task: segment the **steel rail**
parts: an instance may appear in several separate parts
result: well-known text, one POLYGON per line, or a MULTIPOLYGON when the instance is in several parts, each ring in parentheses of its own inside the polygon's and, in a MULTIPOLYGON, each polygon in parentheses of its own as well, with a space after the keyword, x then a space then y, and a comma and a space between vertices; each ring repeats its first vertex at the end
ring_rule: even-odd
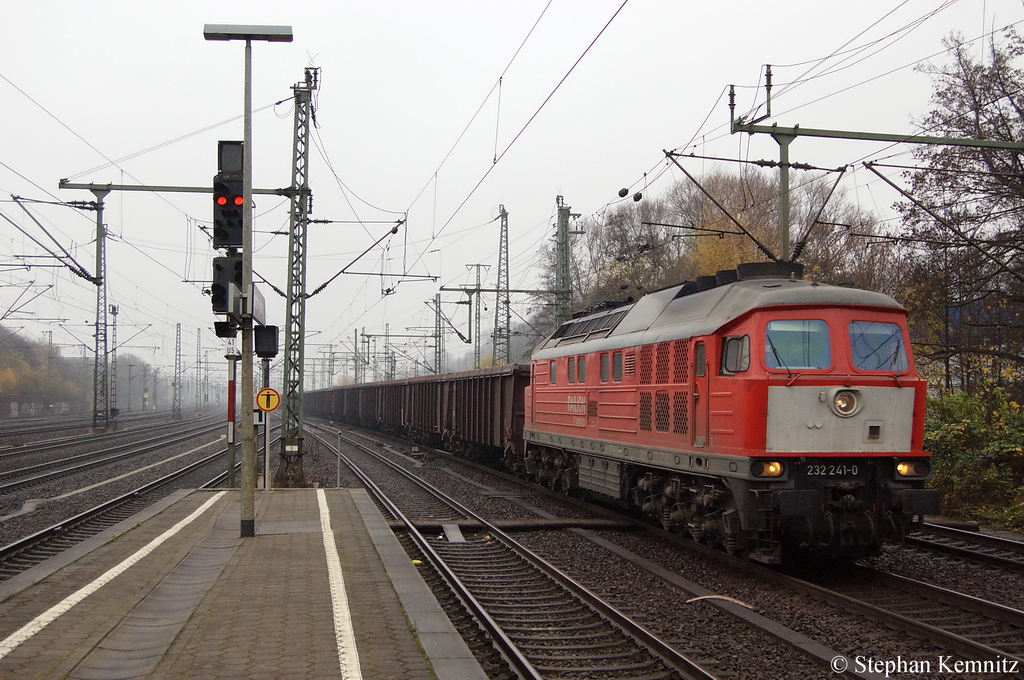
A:
POLYGON ((1024 572, 1024 543, 1010 539, 932 524, 925 524, 923 530, 906 538, 906 544, 925 551, 940 553, 1013 571, 1024 572), (943 539, 958 541, 961 545, 946 543, 943 539))
POLYGON ((179 433, 164 435, 140 442, 125 444, 111 449, 120 452, 110 455, 105 451, 82 454, 63 460, 38 464, 0 473, 0 479, 10 480, 0 484, 0 494, 20 487, 42 483, 46 481, 138 455, 189 439, 195 436, 220 429, 222 423, 210 423, 179 433), (33 476, 18 476, 32 473, 41 470, 50 470, 33 476))
MULTIPOLYGON (((215 462, 226 455, 226 448, 219 451, 160 478, 110 500, 100 504, 0 548, 0 567, 14 556, 26 551, 48 539, 59 536, 88 522, 96 520, 99 516, 112 511, 122 505, 136 500, 141 496, 215 462)), ((204 484, 204 488, 212 485, 222 480, 227 472, 222 472, 204 484)))
MULTIPOLYGON (((684 677, 705 680, 714 680, 715 676, 686 656, 664 642, 564 573, 558 570, 531 551, 521 545, 488 520, 432 487, 406 470, 383 457, 359 442, 342 436, 347 443, 376 458, 468 517, 480 523, 487 531, 489 535, 517 554, 533 567, 589 606, 599 615, 630 636, 668 667, 674 669, 684 677)), ((410 521, 389 500, 386 507, 405 525, 419 547, 428 556, 432 563, 444 562, 410 521)), ((518 657, 532 669, 532 665, 487 613, 481 610, 488 623, 488 632, 493 634, 491 627, 499 634, 503 644, 510 644, 518 657)), ((463 594, 476 606, 470 610, 476 614, 475 607, 483 607, 461 582, 458 577, 444 564, 444 579, 450 584, 459 582, 460 600, 463 594)), ((375 493, 381 493, 378 487, 355 468, 339 451, 338 454, 375 493)), ((524 677, 543 677, 537 674, 524 677)))
MULTIPOLYGON (((31 422, 27 419, 0 420, 0 436, 6 438, 60 431, 91 428, 93 415, 88 415, 32 417, 31 422)), ((122 413, 119 417, 119 423, 123 426, 128 423, 137 423, 141 421, 170 416, 168 412, 152 412, 151 414, 126 416, 122 413)), ((1 446, 0 450, 6 450, 18 447, 10 446, 1 446)), ((123 430, 108 433, 112 435, 124 434, 123 430)), ((104 436, 98 434, 93 439, 98 439, 104 436)))
MULTIPOLYGON (((124 438, 128 436, 150 433, 165 429, 180 428, 183 423, 167 420, 156 424, 148 424, 141 428, 93 434, 86 436, 80 433, 75 435, 37 441, 17 446, 0 446, 0 460, 16 458, 74 445, 90 445, 124 438)), ((212 421, 220 416, 205 416, 188 424, 212 421)), ((61 428, 61 430, 78 429, 74 424, 61 428)), ((53 432, 54 428, 48 428, 45 432, 53 432)), ((124 424, 124 419, 120 419, 120 424, 124 424)), ((7 434, 0 431, 0 436, 7 434)), ((222 418, 216 422, 224 422, 222 418)))
MULTIPOLYGON (((429 543, 426 538, 383 491, 345 455, 324 440, 320 440, 336 454, 394 517, 405 525, 410 538, 429 561, 458 599, 492 638, 496 648, 505 660, 521 678, 542 680, 542 677, 525 656, 505 633, 429 543)), ((345 438, 347 443, 365 452, 373 454, 368 448, 351 439, 345 438)))

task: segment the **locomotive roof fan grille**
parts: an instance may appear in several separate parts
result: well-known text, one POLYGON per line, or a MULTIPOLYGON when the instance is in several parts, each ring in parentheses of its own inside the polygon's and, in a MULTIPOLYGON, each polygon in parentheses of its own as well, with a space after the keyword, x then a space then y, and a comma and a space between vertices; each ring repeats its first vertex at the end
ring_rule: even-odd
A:
POLYGON ((758 262, 738 264, 735 270, 720 270, 713 276, 699 276, 696 281, 688 281, 683 283, 675 297, 679 298, 738 281, 764 279, 781 279, 798 280, 803 278, 803 264, 791 262, 758 262))

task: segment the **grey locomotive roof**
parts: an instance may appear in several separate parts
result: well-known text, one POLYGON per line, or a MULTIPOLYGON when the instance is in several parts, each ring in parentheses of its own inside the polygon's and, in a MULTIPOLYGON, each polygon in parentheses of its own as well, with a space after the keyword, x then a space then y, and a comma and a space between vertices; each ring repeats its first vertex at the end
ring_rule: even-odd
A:
POLYGON ((675 286, 649 294, 630 306, 575 320, 580 321, 626 312, 624 316, 610 332, 592 333, 588 336, 559 337, 557 333, 543 343, 532 356, 540 360, 581 352, 580 344, 586 341, 587 351, 599 351, 660 342, 710 333, 755 308, 794 305, 882 306, 902 310, 901 306, 890 297, 880 293, 807 281, 772 278, 744 280, 685 295, 679 295, 683 285, 675 286))

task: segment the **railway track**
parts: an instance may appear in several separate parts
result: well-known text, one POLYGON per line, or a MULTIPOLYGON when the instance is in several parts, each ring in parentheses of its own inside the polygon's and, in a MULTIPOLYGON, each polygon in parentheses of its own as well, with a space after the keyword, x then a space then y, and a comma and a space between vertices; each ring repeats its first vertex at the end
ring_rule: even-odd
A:
MULTIPOLYGON (((4 450, 17 447, 8 443, 23 437, 39 435, 69 430, 86 430, 92 427, 93 419, 92 413, 66 416, 46 416, 27 418, 22 418, 0 421, 0 435, 8 444, 0 446, 0 450, 4 450)), ((168 418, 169 413, 164 411, 128 416, 122 415, 119 420, 120 425, 130 424, 168 418)))
POLYGON ((213 454, 169 474, 8 545, 0 548, 0 581, 6 580, 95 535, 142 510, 180 488, 193 487, 205 488, 221 484, 228 473, 223 469, 211 477, 213 466, 222 467, 226 449, 213 454), (199 483, 189 484, 194 478, 199 483))
POLYGON ((765 569, 764 578, 784 586, 865 616, 895 629, 905 631, 916 638, 928 640, 939 648, 972 660, 1004 660, 1016 661, 1021 674, 1007 677, 1024 677, 1024 612, 946 589, 865 567, 851 565, 837 577, 833 573, 824 578, 799 578, 765 569))
POLYGON ((0 473, 0 494, 7 493, 16 489, 41 484, 56 478, 76 473, 110 463, 126 459, 196 437, 198 435, 215 432, 223 426, 218 422, 210 421, 185 430, 177 429, 172 433, 157 436, 141 442, 132 442, 96 452, 82 454, 59 460, 35 464, 0 473))
MULTIPOLYGON (((138 428, 113 432, 84 435, 80 434, 43 440, 16 446, 0 446, 0 465, 6 467, 17 464, 17 460, 34 458, 49 452, 65 450, 71 447, 92 446, 121 441, 147 434, 155 434, 165 430, 181 431, 182 421, 164 421, 157 423, 151 423, 138 428)), ((189 421, 190 424, 223 422, 223 418, 216 415, 206 415, 201 418, 189 421)))
POLYGON ((1024 543, 1004 538, 932 524, 926 524, 923 531, 908 536, 906 540, 907 545, 923 550, 939 553, 1024 574, 1024 543))
MULTIPOLYGON (((738 570, 747 572, 764 584, 773 584, 814 598, 931 643, 938 648, 965 660, 1001 662, 1017 668, 1024 678, 1024 612, 945 589, 859 566, 851 566, 840 574, 841 578, 819 579, 802 578, 731 557, 671 533, 647 526, 647 530, 738 570)), ((685 580, 677 573, 639 559, 628 551, 586 530, 571 530, 648 571, 671 588, 691 593, 754 627, 761 628, 792 648, 804 651, 826 666, 837 656, 836 652, 759 615, 732 598, 720 596, 685 580)), ((1018 553, 1019 544, 1003 540, 987 541, 988 537, 972 534, 962 536, 957 532, 950 532, 960 542, 977 538, 991 544, 990 551, 1018 553)), ((956 552, 957 556, 978 561, 977 549, 967 554, 956 552)), ((512 476, 486 469, 507 481, 523 483, 512 476)), ((561 494, 539 489, 543 493, 566 501, 561 494)), ((858 677, 851 668, 846 675, 858 677)))
POLYGON ((714 678, 708 671, 643 629, 613 607, 516 542, 494 525, 355 440, 345 441, 404 477, 400 508, 354 462, 338 452, 389 514, 406 525, 408 536, 474 618, 483 627, 510 667, 521 677, 536 678, 620 677, 625 678, 714 678), (436 524, 441 521, 445 534, 427 537, 416 528, 419 523, 436 524), (458 528, 458 520, 476 522, 482 529, 467 536, 458 528), (435 500, 421 500, 425 494, 435 500))

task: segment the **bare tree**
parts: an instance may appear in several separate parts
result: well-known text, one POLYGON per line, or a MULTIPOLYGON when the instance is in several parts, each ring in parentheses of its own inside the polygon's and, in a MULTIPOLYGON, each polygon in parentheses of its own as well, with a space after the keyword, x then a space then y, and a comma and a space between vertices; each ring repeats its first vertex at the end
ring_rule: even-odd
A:
POLYGON ((778 249, 778 184, 766 173, 749 169, 736 175, 719 169, 699 178, 700 186, 688 181, 678 182, 669 192, 672 218, 677 226, 676 231, 690 243, 686 253, 690 270, 696 275, 710 275, 719 270, 734 268, 737 263, 763 261, 768 258, 755 243, 754 238, 775 253, 778 249), (736 222, 751 235, 744 234, 736 222))
MULTIPOLYGON (((915 313, 921 321, 923 357, 941 365, 945 387, 972 390, 987 384, 1018 385, 1024 339, 1021 316, 1024 311, 1024 263, 1022 259, 1024 216, 1024 157, 1019 150, 945 146, 917 148, 915 155, 922 169, 908 173, 913 199, 899 206, 910 235, 918 242, 915 313)), ((1017 142, 1024 138, 1024 71, 1014 65, 1024 53, 1024 41, 1011 29, 1002 44, 991 40, 987 65, 976 59, 962 37, 956 34, 945 40, 949 56, 948 64, 922 66, 920 70, 932 77, 935 86, 930 110, 919 122, 931 135, 1017 142)))

